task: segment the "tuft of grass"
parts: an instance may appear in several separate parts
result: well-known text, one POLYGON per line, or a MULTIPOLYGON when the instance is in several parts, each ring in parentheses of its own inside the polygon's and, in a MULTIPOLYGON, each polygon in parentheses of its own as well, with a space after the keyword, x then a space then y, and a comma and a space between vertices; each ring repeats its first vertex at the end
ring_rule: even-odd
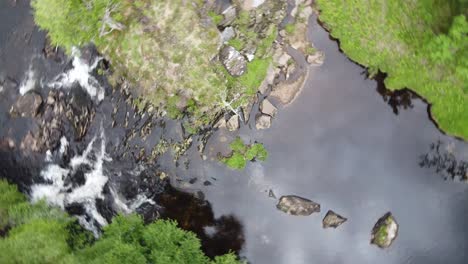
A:
POLYGON ((285 27, 285 31, 289 34, 293 34, 295 31, 295 24, 291 23, 289 25, 288 23, 285 27))
POLYGON ((224 20, 223 15, 219 14, 218 14, 214 11, 210 10, 208 13, 208 15, 212 20, 215 25, 219 25, 224 20))

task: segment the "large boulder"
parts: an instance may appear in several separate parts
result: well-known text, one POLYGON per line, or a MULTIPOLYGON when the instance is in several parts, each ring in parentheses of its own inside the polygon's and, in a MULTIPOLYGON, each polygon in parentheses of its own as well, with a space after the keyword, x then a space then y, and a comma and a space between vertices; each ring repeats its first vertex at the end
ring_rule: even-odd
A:
POLYGON ((398 234, 398 230, 399 226, 395 219, 390 212, 388 212, 378 220, 372 230, 371 239, 371 243, 381 248, 386 248, 390 247, 393 242, 396 238, 398 234))
POLYGON ((285 213, 292 215, 301 216, 307 216, 313 214, 311 213, 320 212, 320 204, 314 202, 308 199, 293 195, 289 195, 287 196, 282 196, 277 204, 277 208, 285 213))
POLYGON ((329 210, 326 215, 322 221, 323 228, 336 228, 348 220, 344 217, 338 214, 331 210, 329 210))
POLYGON ((261 130, 270 128, 272 120, 271 122, 272 117, 268 115, 262 114, 258 115, 257 114, 256 121, 256 126, 257 130, 261 130))
POLYGON ((224 66, 229 73, 231 75, 237 77, 242 75, 246 72, 247 66, 247 61, 245 57, 238 51, 234 48, 230 46, 226 46, 221 50, 220 55, 220 59, 222 62, 224 66))
POLYGON ((43 102, 42 96, 35 92, 30 92, 18 98, 18 99, 12 107, 11 111, 10 109, 10 114, 14 116, 29 117, 35 117, 39 112, 39 110, 43 102))
POLYGON ((260 105, 260 110, 262 113, 270 116, 273 117, 277 114, 278 110, 269 100, 265 99, 264 99, 260 105))

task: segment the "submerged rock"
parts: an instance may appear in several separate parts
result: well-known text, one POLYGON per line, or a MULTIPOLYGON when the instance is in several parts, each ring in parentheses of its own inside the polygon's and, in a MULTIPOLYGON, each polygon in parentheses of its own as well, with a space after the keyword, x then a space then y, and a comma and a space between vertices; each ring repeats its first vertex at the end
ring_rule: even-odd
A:
POLYGON ((243 55, 238 51, 234 48, 230 46, 226 46, 221 50, 220 55, 220 59, 228 72, 233 76, 240 76, 244 74, 247 68, 247 61, 243 55))
POLYGON ((227 121, 226 126, 229 131, 234 131, 238 130, 240 126, 239 117, 238 115, 234 115, 227 121))
POLYGON ((259 130, 263 129, 267 129, 271 127, 271 122, 272 117, 268 115, 262 114, 258 115, 257 114, 256 121, 256 128, 259 130))
POLYGON ((325 57, 324 53, 322 51, 318 51, 313 54, 307 56, 307 62, 312 65, 316 65, 318 66, 323 64, 325 57))
POLYGON ((306 216, 310 215, 315 212, 320 212, 320 204, 314 202, 305 198, 293 195, 283 196, 281 197, 277 206, 278 209, 286 213, 291 215, 302 216, 306 216))
POLYGON ((30 92, 20 97, 17 100, 10 111, 10 114, 14 116, 29 117, 35 117, 38 113, 41 106, 43 102, 42 97, 38 94, 34 92, 30 92))
POLYGON ((396 238, 398 234, 398 228, 399 228, 398 224, 390 212, 388 212, 378 220, 372 230, 371 240, 371 244, 376 245, 381 248, 386 248, 390 247, 393 242, 396 238))
POLYGON ((322 219, 323 228, 336 228, 348 220, 344 217, 338 214, 331 210, 329 210, 323 220, 322 219))
POLYGON ((264 99, 260 105, 260 110, 262 113, 270 116, 273 117, 276 115, 278 110, 269 100, 265 99, 264 99))

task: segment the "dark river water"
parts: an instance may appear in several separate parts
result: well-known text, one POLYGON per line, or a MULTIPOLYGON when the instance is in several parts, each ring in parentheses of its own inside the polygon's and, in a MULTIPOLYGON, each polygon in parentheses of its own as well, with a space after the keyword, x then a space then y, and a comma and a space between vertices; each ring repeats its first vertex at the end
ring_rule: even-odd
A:
MULTIPOLYGON (((231 248, 252 263, 357 263, 412 263, 416 264, 467 263, 468 245, 468 184, 451 178, 461 173, 453 170, 454 164, 464 164, 468 159, 468 144, 441 133, 429 118, 427 103, 405 91, 392 96, 379 82, 367 79, 364 69, 352 62, 340 52, 338 45, 312 18, 308 35, 317 48, 325 52, 326 58, 322 67, 312 67, 304 90, 290 106, 281 108, 270 129, 262 131, 255 130, 253 120, 234 134, 221 130, 214 133, 206 147, 204 161, 194 145, 180 162, 191 161, 187 166, 175 166, 170 155, 164 155, 158 162, 158 168, 167 172, 177 190, 171 189, 154 200, 168 209, 162 215, 178 219, 181 225, 197 232, 204 241, 204 249, 211 254, 223 252, 231 248), (217 152, 226 152, 227 143, 238 134, 246 141, 264 142, 270 158, 264 163, 250 163, 244 171, 233 171, 216 161, 217 152), (399 235, 391 247, 385 251, 370 244, 370 232, 377 219, 390 210, 399 224, 399 235), (321 203, 322 211, 307 217, 288 216, 276 209, 277 200, 269 195, 270 190, 278 198, 283 195, 298 195, 321 203), (348 221, 337 229, 322 229, 321 220, 329 209, 347 217, 348 221), (203 198, 195 201, 190 193, 203 198)), ((38 80, 52 78, 65 67, 63 63, 39 59, 45 36, 33 27, 27 2, 20 1, 13 8, 7 0, 0 4, 0 75, 4 88, 0 93, 0 137, 18 133, 17 140, 21 139, 29 125, 28 120, 14 121, 7 116, 8 108, 19 92, 8 88, 10 82, 19 83, 32 66, 38 73, 38 80)), ((103 135, 107 138, 106 151, 111 153, 112 161, 104 162, 102 174, 108 174, 111 189, 126 175, 115 171, 132 171, 137 165, 134 160, 125 160, 117 155, 125 129, 111 128, 108 114, 113 110, 109 92, 99 106, 94 123, 82 144, 86 146, 95 136, 103 135)), ((24 179, 37 177, 45 165, 35 159, 12 162, 13 158, 2 152, 0 176, 7 177, 23 185, 25 191, 32 182, 24 179), (14 177, 6 174, 17 173, 14 177)), ((161 137, 161 132, 153 132, 147 142, 152 142, 161 137)), ((164 130, 177 130, 177 125, 167 121, 164 130)), ((136 189, 146 195, 152 190, 136 189)), ((84 146, 76 146, 78 154, 84 146)))

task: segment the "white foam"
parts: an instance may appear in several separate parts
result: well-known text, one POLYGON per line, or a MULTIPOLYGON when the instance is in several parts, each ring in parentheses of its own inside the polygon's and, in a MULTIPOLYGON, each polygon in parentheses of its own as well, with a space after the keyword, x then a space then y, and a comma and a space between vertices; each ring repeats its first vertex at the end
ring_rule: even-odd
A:
POLYGON ((49 150, 47 150, 46 153, 45 162, 52 162, 52 152, 49 150))
POLYGON ((30 67, 25 78, 24 79, 21 83, 19 88, 19 92, 22 96, 23 95, 30 91, 34 89, 36 84, 35 73, 32 69, 32 67, 30 67))
POLYGON ((69 89, 77 82, 82 88, 86 90, 89 95, 94 99, 101 101, 104 99, 105 91, 103 87, 99 83, 90 73, 98 66, 99 61, 103 58, 99 57, 89 66, 85 61, 80 58, 78 49, 73 48, 72 53, 74 57, 72 62, 73 68, 68 71, 57 76, 49 85, 51 88, 58 89, 62 88, 69 89))
MULTIPOLYGON (((90 217, 100 225, 103 226, 108 223, 98 212, 95 202, 96 198, 103 198, 102 194, 104 187, 109 178, 104 174, 103 162, 112 160, 107 157, 105 150, 105 141, 104 133, 101 131, 100 140, 100 147, 95 155, 95 160, 90 157, 93 152, 93 146, 96 140, 96 137, 90 142, 84 152, 80 155, 73 157, 68 168, 63 168, 55 164, 50 164, 40 173, 41 177, 48 183, 32 185, 31 190, 31 200, 35 202, 41 199, 45 199, 49 203, 63 208, 69 204, 78 203, 82 204, 90 217), (84 164, 89 165, 92 170, 84 175, 85 179, 84 185, 78 187, 70 192, 71 186, 65 184, 65 180, 68 175, 75 172, 78 167, 84 164)), ((67 139, 61 138, 61 147, 65 147, 68 143, 67 139)), ((92 222, 85 226, 93 226, 92 222)), ((91 230, 94 232, 97 230, 91 230)))
POLYGON ((60 145, 59 152, 62 156, 65 153, 68 147, 69 143, 66 137, 64 136, 62 136, 60 140, 60 145))

